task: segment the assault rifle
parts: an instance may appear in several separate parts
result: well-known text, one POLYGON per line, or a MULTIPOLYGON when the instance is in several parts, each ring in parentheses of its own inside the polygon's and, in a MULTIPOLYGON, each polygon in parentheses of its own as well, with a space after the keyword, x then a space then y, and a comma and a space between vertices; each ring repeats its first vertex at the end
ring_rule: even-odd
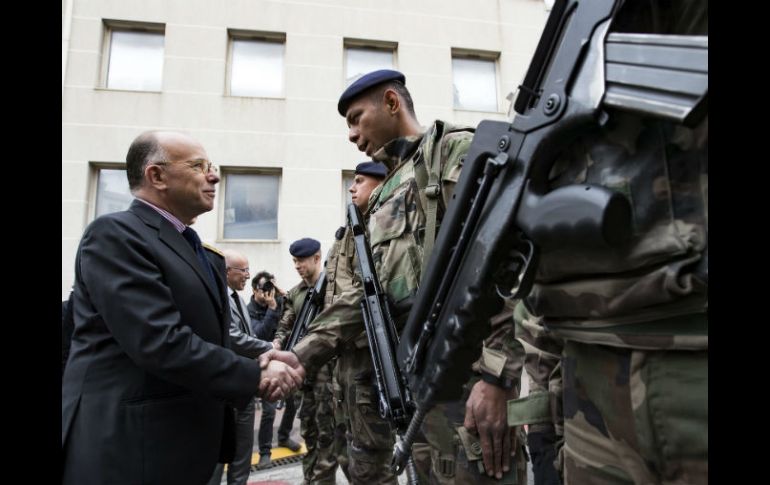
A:
MULTIPOLYGON (((322 270, 314 286, 308 290, 299 313, 294 322, 291 332, 282 346, 282 350, 291 351, 296 344, 303 338, 307 331, 310 324, 323 307, 326 279, 325 270, 322 270)), ((284 400, 279 400, 276 406, 277 409, 282 409, 284 405, 284 400)))
POLYGON ((427 412, 438 402, 458 399, 471 371, 471 364, 480 356, 481 342, 490 332, 489 318, 501 310, 503 298, 523 298, 530 292, 541 249, 562 245, 596 245, 612 247, 631 237, 631 207, 624 195, 596 185, 570 185, 548 191, 548 175, 559 154, 581 134, 601 126, 608 120, 607 109, 625 110, 690 125, 698 122, 707 110, 708 78, 708 36, 607 33, 623 2, 619 0, 556 0, 514 104, 515 115, 511 123, 484 120, 478 126, 415 299, 397 353, 417 407, 404 438, 396 444, 392 467, 398 474, 403 470, 413 441, 427 412))
POLYGON ((283 345, 282 350, 291 351, 296 344, 304 337, 310 324, 323 307, 326 279, 325 270, 322 270, 314 286, 307 291, 300 312, 296 318, 291 332, 283 345))
MULTIPOLYGON (((350 203, 347 211, 348 223, 353 233, 356 253, 363 282, 364 296, 361 302, 362 313, 373 366, 378 397, 378 405, 380 416, 384 419, 388 420, 399 436, 404 435, 412 416, 414 407, 406 382, 396 361, 396 346, 399 340, 397 331, 389 309, 388 303, 377 276, 361 213, 354 204, 350 203)), ((417 474, 410 456, 405 462, 409 467, 409 483, 417 483, 417 474)))

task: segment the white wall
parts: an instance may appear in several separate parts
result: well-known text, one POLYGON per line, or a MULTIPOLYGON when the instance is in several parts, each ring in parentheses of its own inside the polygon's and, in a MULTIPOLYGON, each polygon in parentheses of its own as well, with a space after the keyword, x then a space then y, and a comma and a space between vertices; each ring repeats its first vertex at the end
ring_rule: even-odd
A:
POLYGON ((74 278, 74 260, 78 241, 93 212, 93 172, 90 162, 123 162, 130 142, 143 130, 163 128, 186 131, 201 142, 214 162, 229 167, 280 167, 278 242, 228 242, 217 238, 219 206, 199 218, 196 227, 203 240, 219 247, 236 249, 248 255, 252 274, 264 268, 276 274, 280 285, 287 289, 298 282, 287 247, 299 237, 319 238, 324 252, 329 249, 343 209, 341 205, 341 170, 350 170, 367 157, 347 141, 345 120, 336 112, 337 99, 344 89, 343 38, 398 42, 396 68, 405 73, 419 120, 426 126, 435 118, 475 125, 482 119, 506 119, 506 95, 515 89, 525 72, 548 14, 541 0, 310 0, 306 1, 260 0, 63 0, 63 23, 71 26, 63 38, 62 159, 62 297, 66 298, 74 278), (104 19, 162 23, 166 25, 163 87, 160 93, 119 91, 99 88, 104 19), (225 97, 227 28, 285 33, 285 99, 225 97), (460 48, 498 52, 499 112, 455 111, 452 106, 451 48, 460 48), (72 2, 70 18, 65 4, 72 2))

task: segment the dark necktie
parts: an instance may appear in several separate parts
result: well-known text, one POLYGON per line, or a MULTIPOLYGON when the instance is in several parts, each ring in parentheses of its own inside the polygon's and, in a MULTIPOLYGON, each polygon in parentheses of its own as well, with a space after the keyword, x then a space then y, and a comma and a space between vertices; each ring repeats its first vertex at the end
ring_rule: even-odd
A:
POLYGON ((241 318, 241 328, 247 335, 251 335, 250 327, 249 322, 245 317, 242 305, 237 293, 233 290, 231 296, 235 303, 238 313, 241 318))
POLYGON ((211 266, 206 256, 199 237, 195 231, 189 226, 182 232, 183 236, 192 247, 193 248, 205 274, 208 276, 213 288, 217 288, 217 286, 211 266))

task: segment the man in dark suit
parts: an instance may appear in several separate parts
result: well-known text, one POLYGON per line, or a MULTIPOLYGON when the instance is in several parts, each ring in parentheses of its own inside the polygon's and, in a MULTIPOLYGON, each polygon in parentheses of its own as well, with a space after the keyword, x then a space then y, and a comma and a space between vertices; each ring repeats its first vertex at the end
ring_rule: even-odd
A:
POLYGON ((218 176, 201 144, 184 134, 171 132, 146 132, 136 138, 129 149, 126 164, 129 187, 136 198, 128 210, 99 217, 86 228, 77 252, 73 301, 75 327, 62 392, 63 484, 203 484, 210 478, 217 462, 231 460, 234 446, 234 422, 230 400, 241 409, 256 392, 272 401, 281 398, 302 382, 303 375, 285 365, 260 368, 257 362, 229 351, 230 304, 226 293, 224 257, 215 249, 202 246, 196 233, 189 226, 200 214, 212 210, 218 176))
MULTIPOLYGON (((244 254, 231 250, 225 250, 226 275, 230 305, 231 318, 229 331, 231 347, 237 354, 251 358, 256 358, 263 353, 274 348, 272 343, 257 338, 253 335, 248 314, 246 310, 246 304, 237 292, 243 290, 250 276, 248 260, 244 254)), ((255 400, 253 396, 243 410, 235 410, 235 451, 233 459, 228 465, 227 474, 227 485, 246 485, 249 476, 254 440, 255 400)), ((223 471, 223 464, 218 464, 209 483, 209 485, 220 485, 223 471)))

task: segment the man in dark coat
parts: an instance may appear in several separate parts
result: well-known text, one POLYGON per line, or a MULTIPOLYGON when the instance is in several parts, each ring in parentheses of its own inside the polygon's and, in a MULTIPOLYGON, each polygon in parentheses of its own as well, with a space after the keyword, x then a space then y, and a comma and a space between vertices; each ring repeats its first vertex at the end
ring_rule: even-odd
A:
POLYGON ((63 484, 179 484, 206 483, 218 461, 231 460, 234 442, 231 403, 242 408, 256 392, 270 399, 279 399, 302 382, 302 374, 284 365, 261 368, 255 360, 242 357, 227 349, 230 311, 226 290, 224 257, 216 249, 203 245, 190 226, 200 214, 212 210, 218 176, 201 144, 184 134, 171 132, 144 132, 129 147, 126 164, 129 187, 136 198, 128 210, 99 217, 86 228, 77 252, 73 299, 75 324, 69 359, 63 376, 62 413, 63 484))

